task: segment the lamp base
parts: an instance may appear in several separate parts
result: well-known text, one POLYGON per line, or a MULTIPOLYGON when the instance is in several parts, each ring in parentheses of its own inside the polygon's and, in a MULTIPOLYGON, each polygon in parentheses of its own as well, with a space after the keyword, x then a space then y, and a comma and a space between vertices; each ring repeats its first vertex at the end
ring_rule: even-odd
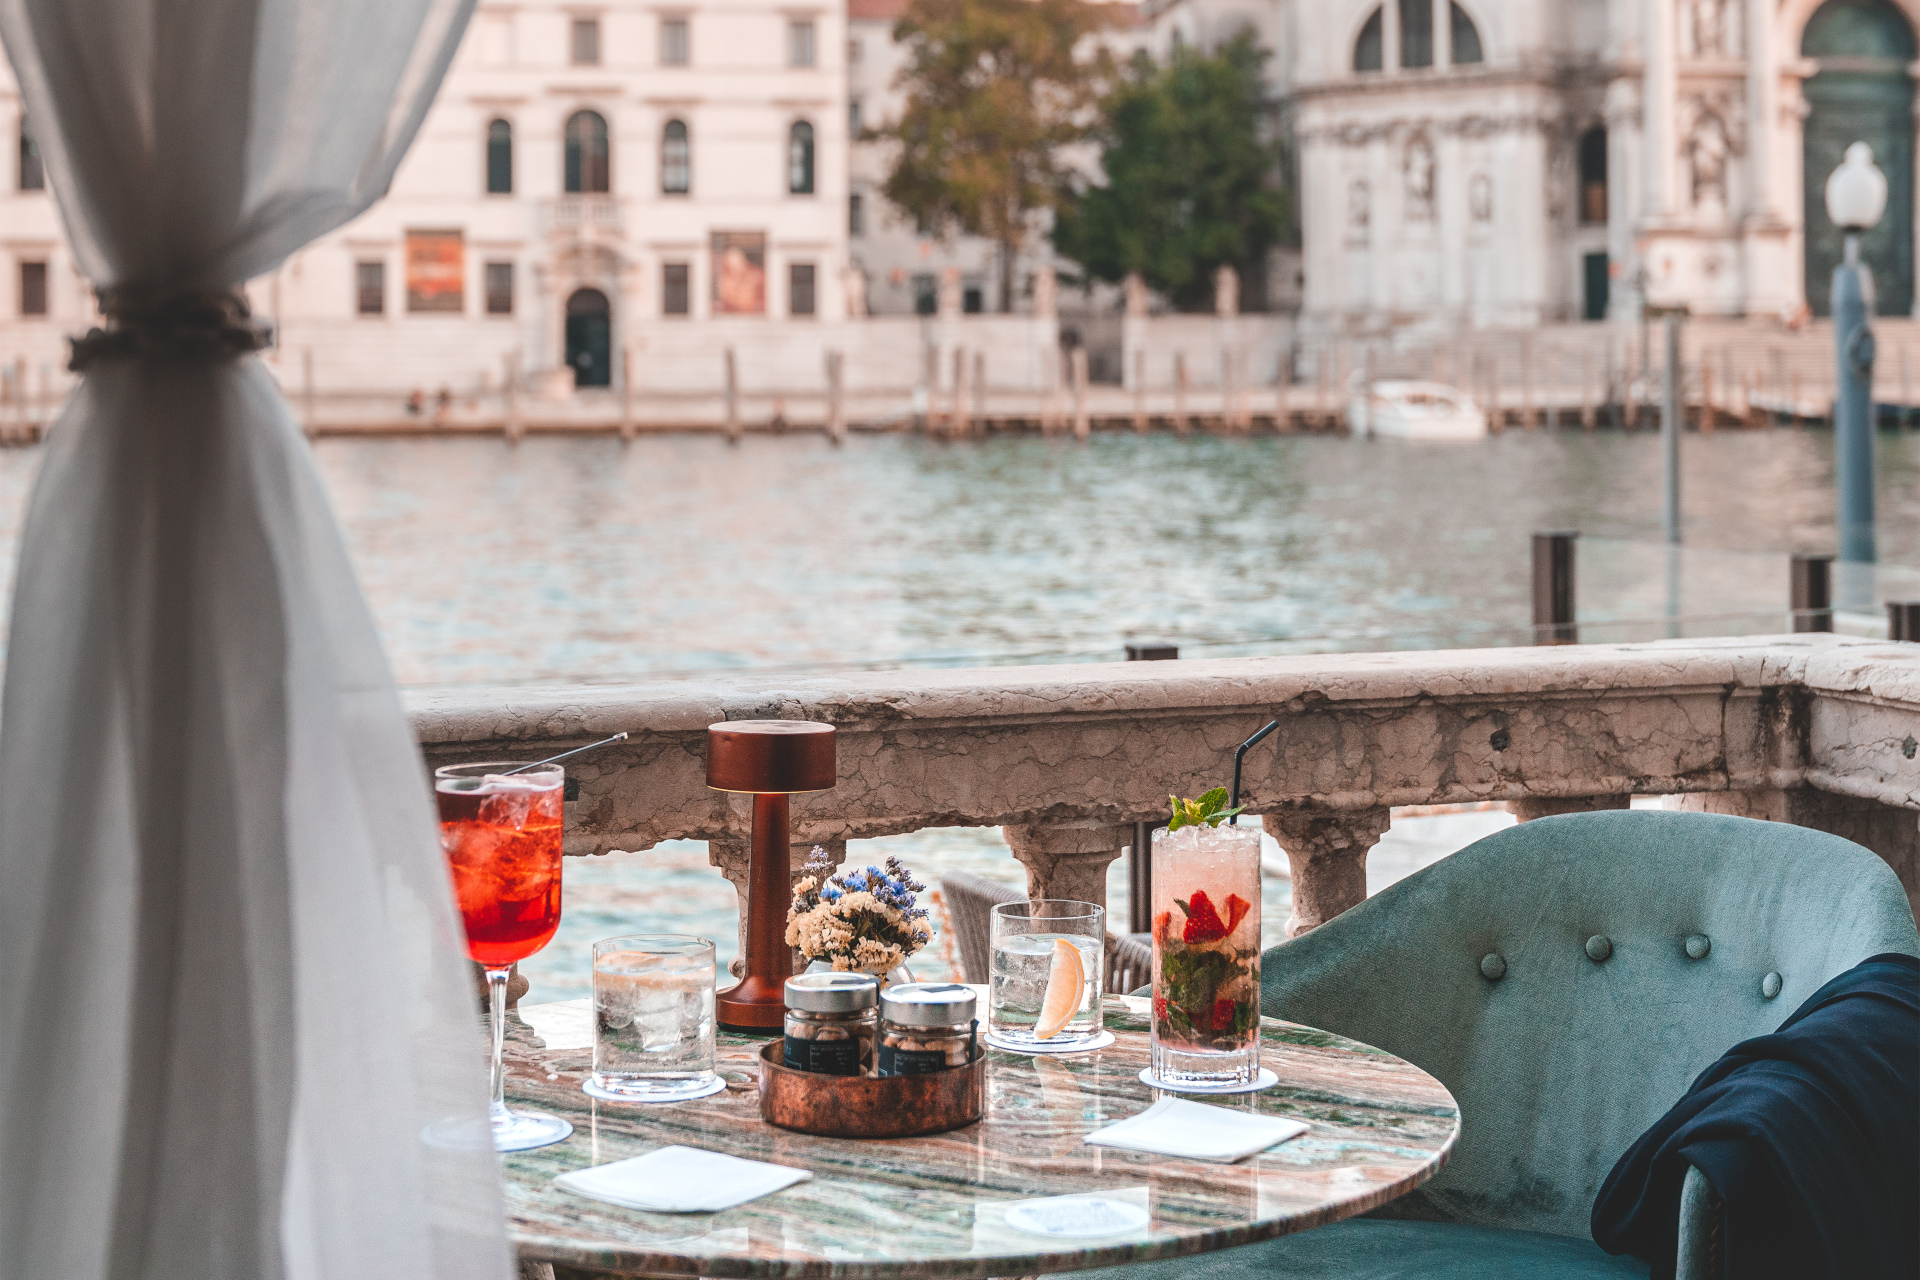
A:
POLYGON ((784 1026, 785 1008, 784 982, 775 982, 750 973, 734 986, 716 995, 717 1022, 729 1030, 759 1030, 778 1029, 784 1026))

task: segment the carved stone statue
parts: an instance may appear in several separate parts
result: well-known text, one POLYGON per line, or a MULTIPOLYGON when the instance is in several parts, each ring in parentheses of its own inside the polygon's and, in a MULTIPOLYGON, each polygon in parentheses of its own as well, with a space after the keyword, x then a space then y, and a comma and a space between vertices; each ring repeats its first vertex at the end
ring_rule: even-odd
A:
POLYGON ((867 296, 867 277, 864 269, 857 265, 850 265, 842 272, 842 284, 845 300, 845 310, 848 318, 864 318, 868 315, 867 296))
POLYGON ((1693 51, 1696 56, 1708 57, 1728 55, 1734 51, 1730 47, 1728 27, 1727 0, 1691 0, 1690 11, 1693 51))
POLYGON ((1425 134, 1416 134, 1408 143, 1405 157, 1406 219, 1410 222, 1430 222, 1434 218, 1437 164, 1433 145, 1425 134))
POLYGON ((1692 200, 1694 205, 1713 204, 1725 205, 1727 198, 1728 160, 1732 147, 1726 126, 1718 115, 1710 111, 1701 111, 1683 145, 1683 152, 1690 171, 1692 200))
POLYGON ((1146 317, 1149 308, 1148 291, 1139 272, 1128 272, 1123 280, 1123 292, 1126 316, 1146 317))
POLYGON ((1493 185, 1490 176, 1485 173, 1477 173, 1472 176, 1469 186, 1469 209, 1472 220, 1477 223, 1491 223, 1493 216, 1493 185))
POLYGON ((1217 316, 1230 318, 1239 315, 1239 282, 1237 273, 1232 266, 1223 264, 1215 271, 1215 303, 1217 316))
POLYGON ((962 297, 961 276, 959 268, 950 266, 942 269, 939 280, 937 303, 938 314, 943 317, 954 317, 960 315, 962 310, 962 297))
POLYGON ((1356 179, 1349 185, 1347 207, 1349 228, 1357 233, 1364 233, 1370 224, 1370 188, 1366 179, 1356 179))

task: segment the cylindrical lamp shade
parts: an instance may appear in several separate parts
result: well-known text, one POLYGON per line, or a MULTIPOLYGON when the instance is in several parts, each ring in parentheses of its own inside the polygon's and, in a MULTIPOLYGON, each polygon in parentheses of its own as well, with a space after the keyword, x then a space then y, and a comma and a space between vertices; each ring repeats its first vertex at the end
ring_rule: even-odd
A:
POLYGON ((709 728, 707 759, 707 786, 718 790, 759 794, 798 793, 834 788, 837 777, 836 731, 832 725, 815 722, 768 720, 713 723, 709 728))
POLYGON ((1871 148, 1863 142, 1855 142, 1847 148, 1843 162, 1828 177, 1824 191, 1825 204, 1830 219, 1835 226, 1850 231, 1862 231, 1877 225, 1883 214, 1888 200, 1888 186, 1885 174, 1874 165, 1871 148))

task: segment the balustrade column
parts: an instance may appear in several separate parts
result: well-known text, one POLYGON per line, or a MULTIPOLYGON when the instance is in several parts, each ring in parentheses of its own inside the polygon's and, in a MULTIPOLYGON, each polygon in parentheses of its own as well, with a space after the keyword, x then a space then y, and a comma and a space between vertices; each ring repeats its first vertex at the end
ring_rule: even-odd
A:
POLYGON ((1287 853, 1291 870, 1292 912, 1286 927, 1287 938, 1297 937, 1363 901, 1367 895, 1365 868, 1367 853, 1391 824, 1390 809, 1384 805, 1352 810, 1337 810, 1315 807, 1286 810, 1262 815, 1263 827, 1287 853))
MULTIPOLYGON (((739 903, 738 948, 735 959, 729 963, 729 971, 737 978, 743 975, 742 958, 746 952, 750 847, 747 838, 729 836, 709 839, 709 860, 735 887, 739 903)), ((845 861, 847 843, 843 840, 795 840, 790 845, 790 864, 795 882, 801 877, 803 866, 815 846, 822 847, 835 869, 845 861)), ((795 971, 800 970, 799 954, 795 951, 795 971)))
MULTIPOLYGON (((1063 826, 1028 824, 1003 826, 1002 831, 1014 855, 1027 869, 1029 899, 1036 900, 1049 898, 1089 902, 1105 907, 1108 867, 1134 839, 1132 825, 1063 826)), ((1118 932, 1109 920, 1109 930, 1118 932)))
POLYGON ((1520 823, 1539 818, 1572 813, 1626 809, 1630 807, 1631 795, 1603 795, 1580 797, 1526 797, 1506 802, 1508 810, 1520 823))
POLYGON ((1920 813, 1877 801, 1835 794, 1804 786, 1684 794, 1678 803, 1683 810, 1728 814, 1802 826, 1841 836, 1873 851, 1889 864, 1901 881, 1916 917, 1920 922, 1920 813))

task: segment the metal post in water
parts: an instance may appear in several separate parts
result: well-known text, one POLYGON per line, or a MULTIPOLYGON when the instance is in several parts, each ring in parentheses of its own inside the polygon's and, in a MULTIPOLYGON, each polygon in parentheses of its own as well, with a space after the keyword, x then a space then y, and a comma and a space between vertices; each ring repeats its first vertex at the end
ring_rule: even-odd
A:
POLYGON ((1679 438, 1681 427, 1681 363, 1680 318, 1678 312, 1670 312, 1664 317, 1666 358, 1664 394, 1661 423, 1663 467, 1663 495, 1662 520, 1663 538, 1669 545, 1681 542, 1679 454, 1679 438))
POLYGON ((1791 630, 1796 633, 1829 632, 1833 631, 1833 617, 1830 573, 1833 557, 1825 555, 1795 555, 1790 558, 1790 588, 1791 630))
MULTIPOLYGON (((1129 918, 1129 933, 1145 933, 1151 931, 1151 835, 1155 823, 1136 821, 1127 857, 1129 918)), ((1177 660, 1179 647, 1168 642, 1130 642, 1125 647, 1127 661, 1177 660)))
MULTIPOLYGON (((1888 613, 1890 640, 1906 642, 1920 642, 1920 601, 1887 601, 1886 605, 1888 613)), ((1911 745, 1912 738, 1906 740, 1911 745)))
POLYGON ((1874 445, 1871 395, 1876 345, 1866 302, 1870 288, 1859 260, 1858 233, 1846 235, 1844 261, 1835 269, 1832 286, 1832 311, 1836 344, 1836 392, 1834 400, 1839 559, 1844 562, 1872 563, 1876 559, 1874 496, 1874 445))
POLYGON ((1532 640, 1535 645, 1577 644, 1575 577, 1575 547, 1577 531, 1543 531, 1532 536, 1532 640))

